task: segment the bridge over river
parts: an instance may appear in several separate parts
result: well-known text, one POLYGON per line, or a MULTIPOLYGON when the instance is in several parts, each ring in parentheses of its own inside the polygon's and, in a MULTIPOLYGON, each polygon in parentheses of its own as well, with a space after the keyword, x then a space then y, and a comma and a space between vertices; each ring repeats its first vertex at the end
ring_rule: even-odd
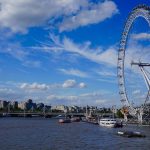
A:
MULTIPOLYGON (((46 113, 42 112, 0 112, 0 116, 3 117, 3 116, 16 117, 39 117, 37 116, 42 117, 50 117, 48 118, 53 117, 55 117, 59 115, 65 115, 72 116, 83 117, 87 114, 83 113, 72 113, 72 112, 65 114, 67 113, 59 112, 44 112, 46 113)), ((110 113, 95 113, 94 116, 111 116, 114 114, 110 113)))

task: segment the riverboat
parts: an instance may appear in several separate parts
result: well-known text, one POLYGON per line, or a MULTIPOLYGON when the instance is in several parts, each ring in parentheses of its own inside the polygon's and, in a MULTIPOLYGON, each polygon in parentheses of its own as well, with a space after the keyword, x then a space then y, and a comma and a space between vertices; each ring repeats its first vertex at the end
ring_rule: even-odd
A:
POLYGON ((117 120, 118 119, 112 118, 103 118, 99 120, 99 125, 101 126, 108 127, 112 128, 123 127, 122 122, 117 120))
POLYGON ((78 117, 73 117, 72 119, 71 117, 71 122, 80 122, 80 118, 78 117))
POLYGON ((93 117, 89 117, 85 118, 82 118, 82 122, 84 122, 92 124, 98 125, 98 121, 97 118, 93 118, 95 117, 91 118, 93 117))
POLYGON ((133 137, 138 137, 142 138, 143 137, 147 137, 145 135, 140 132, 126 131, 118 131, 118 133, 117 134, 121 136, 130 138, 133 137))
POLYGON ((71 123, 71 120, 69 119, 59 119, 59 123, 71 123))

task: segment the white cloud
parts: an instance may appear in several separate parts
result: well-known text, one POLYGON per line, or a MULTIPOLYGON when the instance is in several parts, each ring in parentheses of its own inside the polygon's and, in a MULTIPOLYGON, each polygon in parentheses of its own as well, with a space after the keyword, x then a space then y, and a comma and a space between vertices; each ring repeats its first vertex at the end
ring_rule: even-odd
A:
POLYGON ((118 82, 117 79, 97 79, 98 81, 111 84, 116 84, 117 86, 118 82))
POLYGON ((17 92, 15 88, 7 87, 3 87, 5 86, 1 87, 0 88, 0 99, 3 100, 9 101, 10 100, 16 100, 20 99, 24 97, 24 95, 18 91, 17 92))
POLYGON ((65 69, 57 69, 60 71, 64 73, 64 74, 71 75, 79 77, 88 77, 88 74, 84 72, 77 69, 67 69, 69 70, 65 69))
POLYGON ((73 100, 77 100, 77 96, 73 96, 71 95, 67 96, 55 95, 50 95, 46 97, 48 98, 46 99, 51 100, 67 100, 72 101, 73 100))
POLYGON ((0 92, 1 94, 4 93, 7 95, 8 94, 14 94, 15 92, 15 91, 9 88, 0 88, 0 92))
POLYGON ((41 62, 39 61, 34 61, 36 60, 32 61, 34 60, 30 61, 32 60, 27 60, 23 62, 23 65, 27 67, 30 67, 37 68, 41 67, 41 62))
MULTIPOLYGON (((68 90, 64 90, 61 85, 61 88, 60 86, 56 87, 58 89, 50 89, 52 88, 51 85, 35 83, 30 83, 32 84, 26 83, 21 83, 11 82, 7 83, 1 82, 0 89, 0 99, 9 100, 25 101, 26 100, 30 98, 34 100, 32 101, 38 102, 42 102, 48 104, 57 105, 61 104, 66 105, 80 105, 84 106, 89 105, 93 105, 97 106, 98 105, 106 106, 112 105, 108 102, 110 102, 114 100, 114 97, 112 93, 104 90, 105 91, 98 91, 86 93, 80 93, 73 92, 73 93, 68 90), (106 100, 106 104, 104 101, 102 100, 106 100), (7 88, 10 87, 12 88, 7 88)), ((79 85, 82 85, 83 87, 84 83, 82 81, 81 83, 77 83, 76 87, 79 88, 79 85)))
POLYGON ((103 70, 99 71, 97 71, 97 75, 98 73, 99 75, 107 77, 107 76, 110 77, 116 77, 117 76, 116 72, 109 71, 103 70))
POLYGON ((74 80, 68 79, 70 80, 66 80, 63 84, 62 87, 65 88, 72 88, 76 87, 77 84, 75 80, 74 80))
POLYGON ((99 64, 104 64, 110 66, 116 66, 117 64, 117 48, 112 46, 105 50, 101 48, 98 47, 94 49, 91 48, 90 42, 86 42, 82 44, 75 43, 70 39, 65 37, 62 41, 60 40, 58 36, 50 35, 50 38, 53 43, 52 44, 48 46, 45 44, 44 46, 38 47, 33 47, 35 50, 39 49, 46 52, 50 53, 52 52, 59 53, 64 51, 69 52, 75 54, 77 54, 93 62, 95 62, 99 64))
POLYGON ((117 7, 115 3, 111 1, 106 1, 96 4, 90 4, 88 9, 84 9, 82 10, 78 13, 77 14, 70 17, 65 18, 61 24, 60 25, 59 29, 61 32, 67 30, 71 30, 81 26, 85 26, 91 24, 95 24, 103 21, 108 18, 111 18, 114 14, 118 13, 118 11, 117 7))
POLYGON ((49 24, 55 27, 59 27, 61 31, 74 29, 80 26, 84 26, 89 24, 96 23, 100 22, 106 19, 111 17, 118 12, 117 7, 115 3, 111 1, 106 1, 101 3, 95 4, 97 3, 92 3, 88 0, 43 0, 45 1, 37 0, 0 0, 1 5, 0 14, 1 14, 0 21, 0 27, 2 28, 6 28, 10 29, 14 32, 19 32, 26 33, 28 28, 33 27, 45 26, 49 20, 49 24), (58 20, 62 20, 62 22, 58 22, 58 20))
POLYGON ((87 86, 85 83, 81 82, 80 84, 79 82, 79 87, 82 88, 88 87, 87 86))
POLYGON ((131 37, 132 39, 137 40, 150 40, 150 34, 148 33, 140 33, 136 34, 132 34, 131 37))
POLYGON ((76 80, 69 79, 65 81, 62 85, 63 88, 86 88, 87 87, 85 83, 84 82, 78 83, 77 84, 76 80))
POLYGON ((40 90, 44 91, 48 89, 50 87, 48 85, 44 84, 39 84, 35 82, 35 83, 30 84, 28 83, 22 83, 20 86, 21 89, 23 89, 31 91, 40 90))
POLYGON ((93 92, 89 93, 84 93, 79 96, 83 97, 101 97, 103 92, 93 92))
POLYGON ((136 90, 131 93, 134 95, 136 95, 141 93, 141 91, 140 90, 136 90))
POLYGON ((98 105, 106 103, 108 100, 98 99, 99 100, 95 100, 95 103, 98 105))
POLYGON ((65 83, 61 84, 60 83, 48 84, 43 83, 41 84, 36 82, 32 83, 19 83, 14 86, 21 88, 20 89, 26 90, 26 91, 34 93, 34 92, 39 91, 37 92, 42 91, 54 90, 58 89, 63 90, 62 88, 85 88, 86 86, 87 85, 83 82, 77 83, 76 80, 70 79, 67 80, 63 82, 65 83))
MULTIPOLYGON (((99 105, 104 106, 109 106, 109 102, 111 102, 110 106, 113 102, 111 101, 113 101, 112 94, 111 95, 111 99, 107 100, 105 100, 107 99, 103 96, 107 93, 103 92, 90 92, 92 93, 87 93, 76 95, 56 95, 52 94, 48 96, 47 97, 47 101, 49 101, 49 103, 54 104, 56 103, 59 104, 76 105, 80 105, 84 106, 88 105, 95 106, 99 105)), ((107 92, 108 96, 109 95, 111 94, 107 92)))
POLYGON ((41 67, 42 64, 41 61, 37 60, 34 60, 29 57, 30 55, 31 57, 32 53, 33 52, 29 51, 31 49, 24 48, 18 43, 12 43, 10 44, 6 39, 5 43, 4 41, 0 41, 1 45, 0 46, 0 53, 10 56, 14 59, 15 59, 21 62, 22 65, 28 67, 32 67, 37 68, 41 67))
POLYGON ((0 49, 0 53, 7 54, 20 61, 22 61, 26 59, 29 54, 28 52, 23 50, 24 49, 20 46, 21 45, 17 43, 13 44, 9 44, 7 41, 3 43, 3 42, 0 41, 1 42, 0 49))

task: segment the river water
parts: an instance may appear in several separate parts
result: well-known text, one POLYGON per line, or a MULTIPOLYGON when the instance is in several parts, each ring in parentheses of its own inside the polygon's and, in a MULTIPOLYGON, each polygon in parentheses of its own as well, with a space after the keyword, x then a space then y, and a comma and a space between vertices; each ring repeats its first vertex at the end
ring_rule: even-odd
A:
POLYGON ((80 122, 73 123, 67 124, 58 124, 58 120, 54 119, 34 118, 0 118, 0 150, 135 150, 150 150, 150 127, 127 126, 121 129, 116 129, 100 127, 101 126, 80 122), (145 134, 146 134, 146 138, 129 138, 121 137, 116 134, 118 130, 140 131, 145 134))

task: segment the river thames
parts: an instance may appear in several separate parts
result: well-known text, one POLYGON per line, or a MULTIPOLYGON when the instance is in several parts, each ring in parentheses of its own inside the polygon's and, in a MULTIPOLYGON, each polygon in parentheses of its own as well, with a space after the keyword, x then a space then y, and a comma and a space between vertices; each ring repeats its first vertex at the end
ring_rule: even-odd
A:
POLYGON ((89 124, 82 122, 78 122, 67 124, 58 124, 58 120, 54 119, 34 118, 0 118, 0 150, 121 150, 135 150, 133 149, 140 150, 150 150, 150 127, 127 126, 121 129, 104 128, 97 125, 89 124), (115 134, 120 130, 140 131, 145 134, 146 134, 146 138, 129 138, 121 137, 115 134))

